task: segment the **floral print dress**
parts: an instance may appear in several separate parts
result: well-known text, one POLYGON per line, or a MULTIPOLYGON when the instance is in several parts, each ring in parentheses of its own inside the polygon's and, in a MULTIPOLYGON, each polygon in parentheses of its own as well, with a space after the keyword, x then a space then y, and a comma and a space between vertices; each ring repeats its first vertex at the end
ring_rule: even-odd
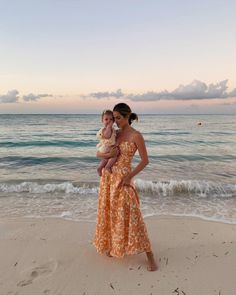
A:
POLYGON ((112 173, 103 168, 100 184, 98 208, 97 221, 95 236, 93 243, 99 253, 110 252, 111 255, 116 257, 121 258, 125 255, 151 251, 150 242, 147 233, 146 227, 141 214, 138 194, 133 185, 125 186, 119 186, 124 176, 125 176, 131 172, 131 162, 137 148, 134 142, 123 141, 119 145, 120 153, 116 162, 112 168, 112 173))

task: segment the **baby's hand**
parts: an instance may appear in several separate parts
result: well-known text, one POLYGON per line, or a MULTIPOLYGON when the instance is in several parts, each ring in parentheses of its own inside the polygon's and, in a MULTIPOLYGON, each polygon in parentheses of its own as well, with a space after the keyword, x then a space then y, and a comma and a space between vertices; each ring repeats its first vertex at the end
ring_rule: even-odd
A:
POLYGON ((110 128, 112 128, 114 122, 112 121, 110 121, 107 126, 110 128))

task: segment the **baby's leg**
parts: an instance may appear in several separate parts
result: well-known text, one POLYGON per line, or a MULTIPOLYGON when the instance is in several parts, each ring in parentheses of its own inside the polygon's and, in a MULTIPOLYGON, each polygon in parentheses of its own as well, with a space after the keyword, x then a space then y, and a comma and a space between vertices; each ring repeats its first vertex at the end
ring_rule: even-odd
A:
POLYGON ((108 161, 108 159, 102 159, 97 169, 97 171, 100 177, 102 174, 102 170, 106 165, 108 161))
POLYGON ((109 170, 110 174, 112 172, 111 169, 115 162, 116 162, 117 158, 118 157, 112 157, 114 158, 109 158, 108 161, 105 166, 105 169, 109 170))

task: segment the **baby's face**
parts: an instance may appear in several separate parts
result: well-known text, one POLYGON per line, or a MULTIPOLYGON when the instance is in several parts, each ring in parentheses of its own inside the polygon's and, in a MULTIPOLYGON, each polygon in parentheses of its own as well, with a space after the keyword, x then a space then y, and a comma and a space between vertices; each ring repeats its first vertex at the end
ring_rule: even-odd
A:
POLYGON ((103 117, 103 123, 105 127, 109 124, 111 124, 112 126, 113 122, 113 117, 110 115, 105 114, 103 117))

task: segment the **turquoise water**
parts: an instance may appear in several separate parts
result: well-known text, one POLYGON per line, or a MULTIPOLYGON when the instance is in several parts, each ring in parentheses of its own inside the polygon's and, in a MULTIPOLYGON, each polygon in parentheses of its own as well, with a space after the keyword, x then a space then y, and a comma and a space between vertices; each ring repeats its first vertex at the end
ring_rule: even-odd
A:
MULTIPOLYGON (((59 216, 76 220, 95 220, 96 216, 97 197, 99 178, 95 170, 99 160, 95 157, 97 140, 96 133, 101 126, 100 121, 100 115, 0 115, 0 216, 59 216)), ((135 179, 140 195, 144 216, 166 214, 192 216, 198 216, 205 219, 218 220, 225 222, 236 223, 236 117, 227 115, 139 115, 139 122, 134 124, 135 128, 141 131, 146 142, 150 163, 135 179)), ((138 153, 134 157, 133 165, 138 164, 138 153)))

